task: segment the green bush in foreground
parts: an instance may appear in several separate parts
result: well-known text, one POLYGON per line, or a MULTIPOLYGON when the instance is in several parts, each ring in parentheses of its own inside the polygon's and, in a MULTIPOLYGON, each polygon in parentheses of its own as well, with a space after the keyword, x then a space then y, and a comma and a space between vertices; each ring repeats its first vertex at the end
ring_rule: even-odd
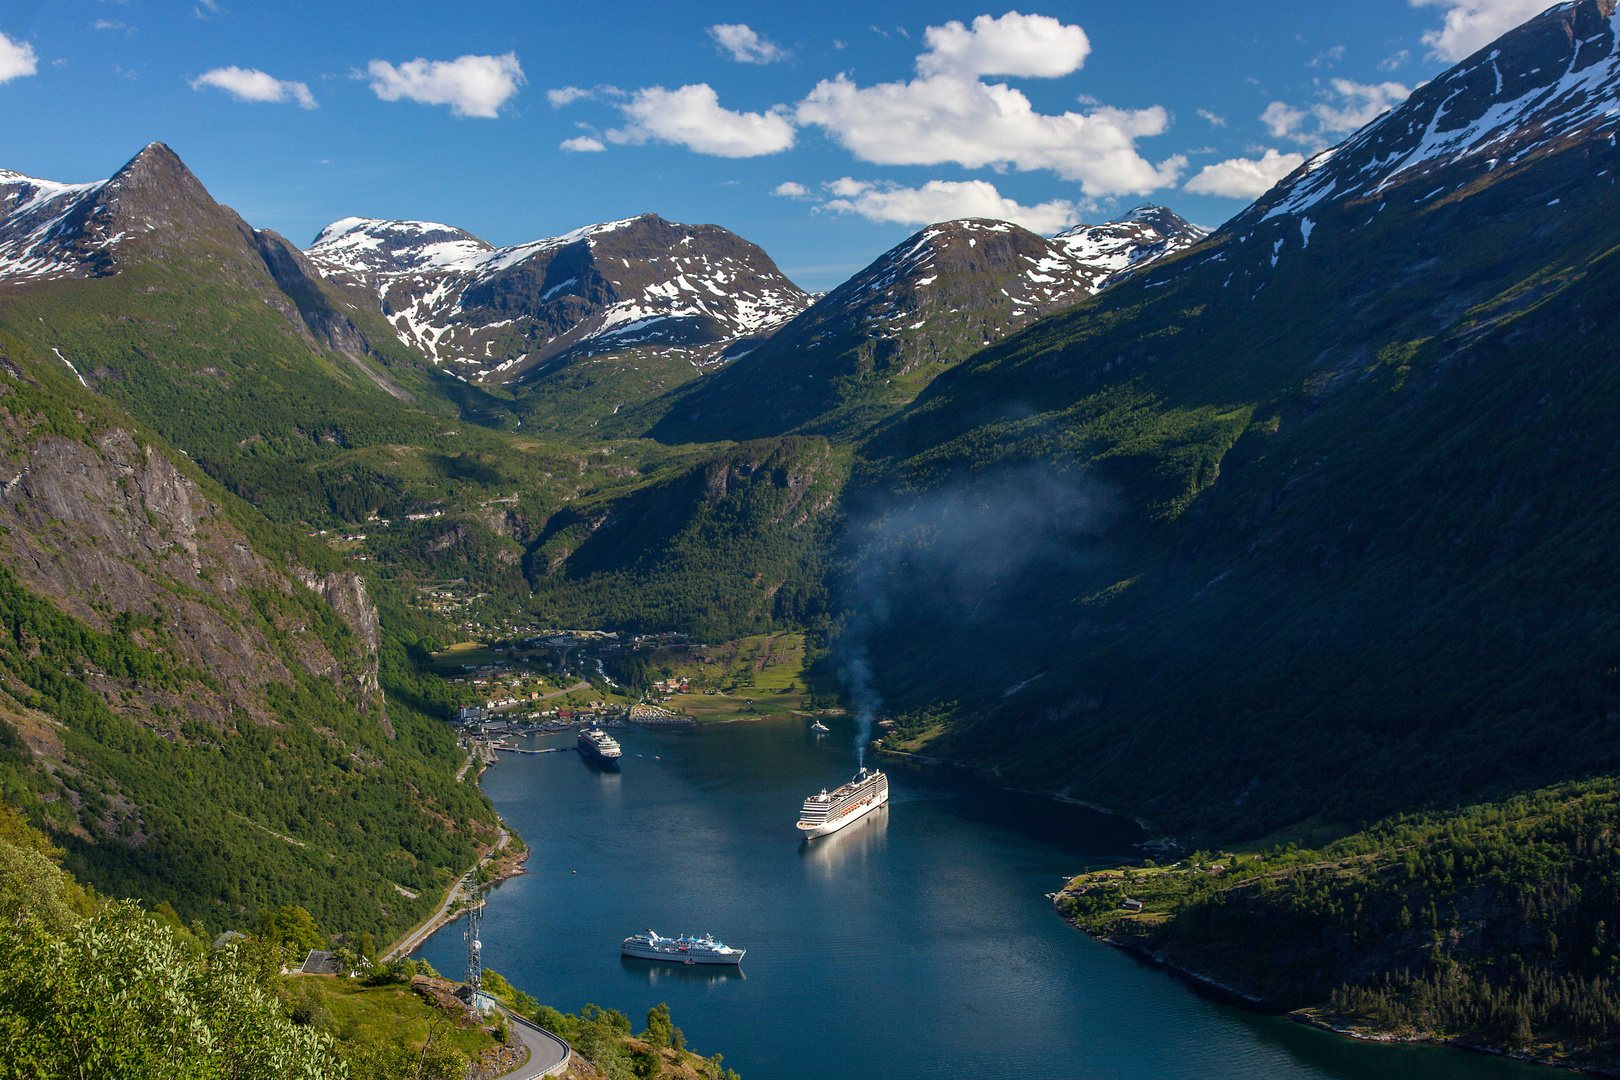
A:
POLYGON ((207 954, 189 947, 186 934, 145 913, 133 900, 98 904, 54 864, 55 851, 8 808, 0 807, 0 1046, 0 1079, 30 1080, 88 1076, 138 1080, 161 1077, 324 1080, 348 1075, 326 1037, 287 1018, 274 992, 279 955, 257 943, 231 945, 207 954))

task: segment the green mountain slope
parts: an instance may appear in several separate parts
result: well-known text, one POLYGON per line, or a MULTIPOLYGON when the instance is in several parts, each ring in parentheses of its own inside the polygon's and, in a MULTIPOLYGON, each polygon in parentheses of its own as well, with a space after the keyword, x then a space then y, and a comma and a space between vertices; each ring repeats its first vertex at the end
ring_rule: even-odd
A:
POLYGON ((1452 1041, 1572 1067, 1613 1071, 1620 1003, 1613 981, 1620 965, 1609 928, 1620 914, 1614 884, 1615 783, 1606 779, 1538 791, 1498 804, 1387 819, 1313 851, 1288 843, 1257 853, 1199 853, 1165 868, 1152 865, 1080 875, 1057 896, 1057 909, 1082 928, 1291 1011, 1300 1019, 1359 1036, 1452 1041), (1127 897, 1143 904, 1139 912, 1124 908, 1127 897))
POLYGON ((1614 61, 1614 32, 1596 0, 1551 13, 1499 43, 1506 86, 1493 98, 1484 53, 1293 177, 1202 245, 981 353, 937 379, 905 414, 862 447, 877 472, 864 505, 883 508, 852 539, 851 559, 884 546, 908 506, 927 519, 945 493, 997 488, 1001 516, 1021 527, 994 534, 975 556, 1001 572, 972 578, 989 618, 958 594, 951 620, 915 603, 950 592, 964 562, 930 539, 905 564, 930 571, 879 597, 898 616, 864 625, 879 683, 910 716, 895 743, 993 765, 1007 778, 1146 813, 1170 827, 1260 832, 1309 817, 1344 823, 1433 800, 1477 796, 1609 769, 1616 763, 1613 554, 1616 381, 1608 358, 1620 342, 1613 290, 1617 157, 1594 94, 1558 80, 1596 79, 1614 61), (1007 516, 1021 471, 1032 467, 1093 508, 1076 520, 1043 510, 1052 498, 1028 482, 1025 517, 1007 516), (1496 122, 1506 109, 1514 122, 1507 134, 1469 127, 1496 122), (928 701, 961 703, 943 727, 928 701), (976 656, 971 683, 954 674, 976 656))
POLYGON ((551 623, 611 625, 637 630, 677 629, 713 643, 825 619, 827 604, 821 557, 838 522, 835 503, 847 473, 847 460, 820 438, 791 437, 746 442, 710 455, 672 476, 659 478, 627 493, 573 503, 549 518, 526 552, 524 568, 538 608, 551 623))
POLYGON ((1095 293, 1116 276, 1193 243, 1204 233, 1164 208, 1142 207, 1115 224, 1081 227, 1050 240, 1008 222, 966 218, 929 226, 891 249, 762 342, 743 351, 727 366, 602 423, 606 430, 647 435, 667 443, 768 437, 791 431, 847 440, 895 413, 943 370, 1041 316, 1095 293))
MULTIPOLYGON (((0 301, 0 620, 0 791, 53 834, 74 872, 106 893, 169 901, 182 917, 215 930, 250 925, 265 907, 302 902, 328 923, 389 936, 426 914, 445 884, 495 837, 494 813, 475 788, 452 780, 462 757, 442 724, 387 694, 403 677, 398 636, 383 633, 365 582, 327 548, 277 526, 219 486, 163 436, 191 438, 199 459, 253 418, 254 401, 223 408, 207 395, 213 380, 253 384, 259 366, 283 377, 340 380, 340 355, 313 347, 315 332, 246 241, 210 248, 226 213, 196 217, 184 176, 164 172, 166 151, 150 149, 121 174, 128 183, 96 212, 180 227, 184 243, 154 227, 142 261, 121 247, 90 276, 8 287, 0 301), (181 390, 187 348, 213 353, 218 371, 181 390), (131 188, 147 192, 138 214, 126 199, 131 188), (212 263, 211 273, 197 274, 193 258, 212 263)), ((360 400, 397 401, 368 378, 360 400)), ((285 398, 267 390, 261 411, 268 420, 285 398)))

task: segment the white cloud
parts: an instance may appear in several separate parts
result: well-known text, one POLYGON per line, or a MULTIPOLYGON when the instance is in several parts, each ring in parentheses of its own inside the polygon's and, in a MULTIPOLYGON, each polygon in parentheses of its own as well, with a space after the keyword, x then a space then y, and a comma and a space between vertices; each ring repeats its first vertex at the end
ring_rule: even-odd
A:
POLYGON ((1344 45, 1336 45, 1317 54, 1306 66, 1312 68, 1331 67, 1344 58, 1347 50, 1344 45))
POLYGON ((1334 79, 1322 92, 1322 100, 1307 107, 1296 107, 1280 101, 1273 101, 1260 116, 1274 138, 1283 138, 1314 148, 1321 148, 1360 128, 1406 100, 1412 90, 1400 83, 1361 84, 1345 79, 1334 79))
POLYGON ((969 167, 997 165, 1027 170, 1049 169, 1068 179, 1081 181, 1090 195, 1143 194, 1175 183, 1186 163, 1179 155, 1153 166, 1136 151, 1135 139, 1162 133, 1170 123, 1162 106, 1130 111, 1103 107, 1085 113, 1037 114, 1026 96, 1009 86, 945 76, 861 88, 841 74, 835 79, 821 81, 797 107, 796 118, 802 124, 820 126, 861 160, 884 164, 934 164, 953 162, 969 167))
MULTIPOLYGON (((751 113, 726 110, 709 84, 641 89, 616 104, 630 122, 604 135, 612 143, 668 142, 717 156, 742 157, 775 153, 793 147, 798 126, 816 126, 862 161, 884 164, 958 164, 971 168, 1050 170, 1067 179, 1080 181, 1088 195, 1144 194, 1177 184, 1188 162, 1179 154, 1154 165, 1137 152, 1136 140, 1164 133, 1170 121, 1163 107, 1123 110, 1089 102, 1084 111, 1040 114, 1020 90, 978 78, 989 73, 1054 78, 1078 70, 1091 48, 1082 29, 1048 17, 1009 12, 999 18, 980 16, 968 27, 957 21, 926 28, 927 49, 916 58, 918 79, 861 87, 846 74, 820 81, 796 106, 751 113)), ((558 106, 592 93, 568 86, 549 95, 558 106)))
POLYGON ((983 75, 1001 75, 1052 78, 1067 75, 1081 68, 1092 47, 1082 27, 1064 24, 1055 18, 1039 15, 1025 16, 1011 10, 998 19, 984 14, 974 19, 971 30, 955 20, 925 30, 925 40, 929 48, 915 62, 921 76, 952 75, 968 79, 983 75))
POLYGON ((382 101, 395 101, 403 98, 430 105, 449 105, 456 116, 495 118, 501 106, 514 95, 526 80, 514 52, 498 56, 464 55, 452 61, 430 61, 420 58, 396 66, 383 60, 372 60, 368 66, 372 89, 382 101))
POLYGON ((1296 138, 1306 126, 1310 116, 1305 110, 1294 107, 1280 101, 1273 101, 1263 112, 1260 118, 1274 137, 1281 138, 1296 138))
POLYGON ((659 86, 636 91, 620 108, 629 122, 624 128, 606 131, 607 140, 621 144, 640 144, 650 140, 681 145, 700 153, 732 158, 767 155, 789 149, 795 141, 793 121, 779 112, 749 113, 730 111, 719 106, 717 94, 708 84, 693 84, 672 91, 659 86))
POLYGON ((1183 189, 1189 193, 1251 200, 1263 194, 1277 182, 1304 163, 1304 155, 1296 153, 1281 153, 1274 149, 1267 149, 1260 159, 1234 158, 1207 166, 1185 184, 1183 189))
POLYGON ((796 182, 787 181, 778 185, 770 192, 774 196, 796 199, 805 199, 810 197, 810 191, 803 185, 796 182))
POLYGON ((588 136, 580 136, 563 141, 560 145, 560 149, 570 152, 601 152, 606 150, 606 146, 598 139, 588 136))
POLYGON ((988 218, 1013 222, 1038 233, 1054 233, 1079 221, 1079 208, 1068 200, 1055 200, 1028 207, 1000 195, 994 185, 985 181, 930 181, 916 189, 884 183, 867 183, 846 177, 826 186, 835 197, 816 208, 839 213, 854 213, 875 221, 917 225, 969 217, 988 218))
POLYGON ((273 103, 295 101, 304 109, 313 109, 318 106, 306 83, 278 79, 258 69, 244 69, 233 65, 209 70, 188 84, 195 90, 211 87, 223 90, 238 100, 254 102, 273 103))
POLYGON ((1210 110, 1201 108, 1196 110, 1197 115, 1215 127, 1222 128, 1227 127, 1227 122, 1226 118, 1210 110))
POLYGON ((549 102, 554 109, 560 109, 579 100, 593 99, 596 95, 593 90, 572 86, 559 87, 545 92, 549 102))
POLYGON ((1343 104, 1337 108, 1320 105, 1313 107, 1313 112, 1321 120, 1325 130, 1334 134, 1347 134, 1360 128, 1406 100, 1412 91, 1402 83, 1388 82, 1373 84, 1361 84, 1345 79, 1333 79, 1332 84, 1334 93, 1343 104))
POLYGON ((136 29, 121 21, 103 19, 99 19, 92 23, 92 29, 99 31, 123 31, 128 36, 133 36, 136 29))
POLYGON ((15 42, 0 32, 0 84, 16 78, 34 75, 37 71, 37 57, 29 42, 15 42))
POLYGON ((1451 62, 1459 61, 1492 42, 1498 37, 1545 10, 1549 5, 1549 0, 1408 0, 1414 7, 1437 7, 1446 9, 1442 28, 1424 33, 1422 41, 1431 48, 1433 58, 1451 62))
POLYGON ((1410 59, 1410 50, 1401 49, 1378 63, 1379 71, 1388 72, 1393 72, 1404 66, 1410 59))
POLYGON ((790 53, 774 42, 762 37, 746 24, 716 24, 707 28, 710 35, 736 62, 762 65, 789 58, 790 53))

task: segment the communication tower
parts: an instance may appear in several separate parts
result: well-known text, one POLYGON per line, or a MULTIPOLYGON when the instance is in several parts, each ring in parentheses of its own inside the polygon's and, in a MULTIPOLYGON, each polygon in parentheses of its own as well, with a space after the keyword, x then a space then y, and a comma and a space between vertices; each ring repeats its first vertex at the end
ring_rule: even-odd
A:
POLYGON ((477 997, 481 992, 482 958, 481 926, 485 900, 482 890, 475 889, 468 909, 464 936, 467 946, 467 970, 466 981, 472 992, 472 1000, 476 1005, 477 997))

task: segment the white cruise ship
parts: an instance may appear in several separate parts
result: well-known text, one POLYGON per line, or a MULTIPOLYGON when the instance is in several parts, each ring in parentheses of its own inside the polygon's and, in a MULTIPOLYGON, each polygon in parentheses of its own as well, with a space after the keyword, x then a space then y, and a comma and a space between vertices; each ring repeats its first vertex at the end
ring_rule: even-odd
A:
POLYGON ((622 757, 622 750, 617 741, 595 724, 582 730, 578 738, 578 748, 582 754, 592 755, 605 761, 613 761, 622 757))
POLYGON ((623 955, 646 959, 661 960, 689 964, 715 964, 740 965, 746 950, 734 949, 714 940, 709 934, 701 938, 685 937, 673 939, 661 937, 651 930, 624 939, 621 949, 623 955))
POLYGON ((825 790, 805 801, 797 827, 807 839, 832 833, 850 824, 888 801, 889 787, 886 775, 882 771, 862 768, 850 782, 830 793, 825 790))

